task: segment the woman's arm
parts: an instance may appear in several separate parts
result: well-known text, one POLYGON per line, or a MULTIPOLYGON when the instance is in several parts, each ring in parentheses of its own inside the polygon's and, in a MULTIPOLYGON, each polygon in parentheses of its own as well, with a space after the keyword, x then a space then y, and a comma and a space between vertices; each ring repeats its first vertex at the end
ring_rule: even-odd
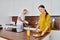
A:
POLYGON ((40 24, 40 15, 39 18, 37 25, 36 30, 39 28, 40 24))
POLYGON ((48 29, 48 27, 46 28, 45 29, 41 34, 42 37, 46 32, 48 29))
POLYGON ((20 18, 22 17, 18 17, 18 20, 22 22, 23 22, 25 21, 20 18))
POLYGON ((24 23, 28 23, 27 24, 29 23, 25 20, 22 20, 21 17, 17 17, 19 18, 17 19, 24 23))

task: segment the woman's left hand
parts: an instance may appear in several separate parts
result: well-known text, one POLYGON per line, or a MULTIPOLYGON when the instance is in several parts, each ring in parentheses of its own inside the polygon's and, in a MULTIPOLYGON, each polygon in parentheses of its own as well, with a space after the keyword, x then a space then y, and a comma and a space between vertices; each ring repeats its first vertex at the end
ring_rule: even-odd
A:
POLYGON ((42 32, 41 35, 42 36, 46 33, 42 32))

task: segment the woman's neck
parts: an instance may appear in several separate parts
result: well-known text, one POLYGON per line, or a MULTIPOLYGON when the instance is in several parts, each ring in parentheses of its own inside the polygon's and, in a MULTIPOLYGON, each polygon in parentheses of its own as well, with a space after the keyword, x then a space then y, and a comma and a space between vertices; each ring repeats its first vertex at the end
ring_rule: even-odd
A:
POLYGON ((45 11, 41 13, 47 13, 45 11))

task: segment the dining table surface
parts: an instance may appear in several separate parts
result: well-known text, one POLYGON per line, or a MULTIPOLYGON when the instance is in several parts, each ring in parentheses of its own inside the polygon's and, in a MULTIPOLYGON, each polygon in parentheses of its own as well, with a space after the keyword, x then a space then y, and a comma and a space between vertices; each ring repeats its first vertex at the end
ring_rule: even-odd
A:
POLYGON ((5 30, 0 30, 0 37, 5 38, 8 40, 41 40, 46 37, 49 33, 47 33, 44 35, 39 37, 35 37, 33 36, 34 32, 31 31, 30 33, 31 33, 29 38, 27 35, 26 30, 23 31, 18 33, 16 32, 9 31, 5 30))

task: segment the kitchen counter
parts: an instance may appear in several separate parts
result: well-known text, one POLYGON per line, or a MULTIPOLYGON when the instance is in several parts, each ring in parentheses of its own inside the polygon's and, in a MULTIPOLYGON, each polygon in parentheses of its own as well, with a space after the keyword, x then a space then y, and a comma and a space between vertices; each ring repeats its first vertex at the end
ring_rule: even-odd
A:
MULTIPOLYGON (((0 36, 13 40, 28 40, 29 37, 27 37, 26 32, 27 31, 20 32, 20 33, 9 31, 4 30, 0 30, 0 36)), ((33 33, 31 32, 30 40, 46 40, 46 38, 49 34, 50 33, 46 33, 44 36, 37 38, 32 36, 33 33)))

